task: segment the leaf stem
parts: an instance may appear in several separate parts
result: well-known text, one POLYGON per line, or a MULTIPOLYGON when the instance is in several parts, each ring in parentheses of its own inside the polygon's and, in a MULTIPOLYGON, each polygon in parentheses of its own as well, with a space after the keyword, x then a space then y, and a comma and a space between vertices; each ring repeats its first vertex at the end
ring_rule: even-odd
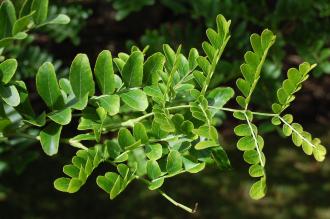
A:
MULTIPOLYGON (((196 212, 197 204, 196 202, 196 204, 194 208, 194 209, 187 207, 187 206, 176 201, 168 195, 163 191, 160 189, 155 190, 158 191, 160 194, 174 205, 190 213, 194 213, 196 212)), ((147 180, 138 176, 136 176, 136 179, 140 180, 142 182, 147 185, 150 185, 150 182, 147 180)))
POLYGON ((289 127, 290 127, 290 129, 294 132, 302 139, 314 148, 316 148, 316 146, 314 145, 307 139, 303 136, 295 129, 287 122, 280 116, 278 115, 277 117, 285 124, 289 127))
POLYGON ((259 147, 258 142, 253 129, 250 121, 249 120, 249 119, 245 112, 244 111, 244 115, 245 117, 251 132, 253 138, 255 142, 256 149, 258 153, 260 163, 263 168, 264 166, 265 165, 263 159, 262 161, 262 157, 259 147))
MULTIPOLYGON (((126 121, 119 124, 120 127, 132 127, 138 122, 142 121, 142 120, 152 116, 155 114, 152 112, 147 114, 146 114, 137 118, 131 119, 126 121)), ((229 108, 221 107, 208 106, 209 108, 214 109, 231 112, 242 112, 242 113, 246 112, 245 110, 229 108)), ((278 114, 269 113, 257 112, 250 112, 253 114, 263 116, 267 116, 271 117, 278 116, 278 114)), ((188 105, 177 105, 179 106, 175 106, 166 108, 168 110, 175 110, 185 108, 189 108, 192 106, 188 105)))

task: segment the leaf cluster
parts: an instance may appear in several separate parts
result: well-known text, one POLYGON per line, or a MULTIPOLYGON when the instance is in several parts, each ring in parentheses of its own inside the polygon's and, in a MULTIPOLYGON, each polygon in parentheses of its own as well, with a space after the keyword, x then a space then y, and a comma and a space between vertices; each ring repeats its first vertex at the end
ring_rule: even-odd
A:
MULTIPOLYGON (((250 39, 253 48, 244 55, 245 61, 241 66, 243 78, 237 79, 237 87, 243 94, 236 99, 240 109, 223 107, 234 95, 234 89, 226 87, 209 88, 213 75, 217 73, 216 68, 230 38, 230 22, 221 15, 216 18, 216 28, 209 28, 206 32, 208 40, 202 43, 204 54, 199 54, 197 49, 191 48, 187 57, 182 53, 180 45, 176 50, 166 43, 161 51, 147 56, 148 47, 141 49, 133 46, 129 53, 120 52, 115 58, 108 49, 103 51, 98 55, 95 65, 91 66, 89 59, 86 54, 78 54, 71 63, 68 77, 58 78, 53 63, 45 62, 39 69, 36 76, 36 88, 38 94, 45 104, 45 108, 40 114, 34 111, 29 99, 29 93, 23 81, 11 81, 18 64, 13 58, 0 63, 2 85, 0 94, 3 100, 2 104, 11 106, 19 113, 23 120, 16 130, 19 134, 23 124, 41 130, 35 135, 27 135, 41 142, 42 148, 47 155, 54 155, 58 153, 60 144, 67 144, 79 149, 72 159, 72 164, 64 166, 63 171, 67 176, 56 179, 53 186, 60 191, 72 193, 77 192, 96 168, 102 163, 107 163, 113 166, 111 170, 97 177, 96 184, 109 195, 111 200, 123 192, 130 182, 137 180, 145 183, 150 190, 156 190, 174 204, 190 212, 194 210, 176 202, 161 190, 161 186, 170 178, 183 173, 196 173, 202 171, 206 165, 214 164, 221 170, 230 169, 230 161, 219 139, 216 120, 217 114, 222 111, 230 112, 242 123, 233 130, 240 138, 237 143, 238 149, 244 151, 243 158, 250 165, 249 174, 258 179, 250 188, 250 196, 256 200, 264 197, 266 190, 266 157, 262 150, 265 144, 254 122, 256 115, 270 118, 276 126, 284 122, 283 130, 285 135, 292 135, 294 143, 302 146, 306 154, 313 154, 318 161, 324 160, 326 151, 317 138, 313 138, 289 117, 280 115, 292 102, 294 93, 299 90, 302 82, 307 79, 307 74, 314 67, 308 64, 302 64, 298 70, 289 70, 288 77, 277 93, 279 102, 273 105, 273 113, 254 112, 248 109, 261 74, 262 68, 269 50, 276 38, 270 30, 263 31, 261 35, 253 34, 250 39), (78 117, 77 135, 66 138, 61 137, 61 131, 73 122, 78 117)), ((2 111, 3 135, 10 139, 9 131, 13 131, 13 127, 5 123, 6 113, 2 111)))

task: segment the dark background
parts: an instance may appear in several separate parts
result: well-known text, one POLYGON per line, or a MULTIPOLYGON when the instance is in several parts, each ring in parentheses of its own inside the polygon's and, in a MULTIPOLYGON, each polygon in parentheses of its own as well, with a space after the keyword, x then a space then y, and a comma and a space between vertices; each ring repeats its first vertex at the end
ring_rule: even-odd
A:
MULTIPOLYGON (((102 164, 78 193, 72 195, 56 191, 53 187, 53 180, 61 175, 62 167, 75 152, 70 147, 62 147, 58 155, 50 158, 43 154, 40 145, 32 145, 26 150, 34 152, 30 162, 22 162, 26 159, 19 150, 11 153, 15 158, 5 171, 0 172, 1 191, 0 196, 0 218, 73 218, 223 218, 227 219, 242 218, 272 218, 281 219, 294 218, 323 219, 330 218, 330 161, 327 157, 322 164, 307 156, 288 139, 283 138, 275 131, 264 133, 268 190, 267 196, 259 201, 253 201, 247 196, 251 179, 248 175, 248 165, 243 162, 242 154, 235 149, 236 140, 232 130, 237 123, 229 114, 227 119, 219 129, 224 147, 227 151, 233 167, 231 171, 222 172, 211 166, 201 173, 194 175, 184 175, 175 177, 164 184, 164 190, 177 200, 192 207, 198 202, 198 208, 196 214, 189 214, 174 206, 157 193, 148 191, 144 185, 134 182, 116 200, 110 201, 108 195, 100 190, 95 183, 96 173, 103 173, 108 167, 102 164), (16 166, 24 166, 18 172, 16 166)), ((76 54, 81 52, 89 55, 92 64, 100 50, 110 49, 114 55, 120 51, 129 51, 127 46, 133 42, 141 46, 152 42, 151 50, 159 49, 154 41, 144 38, 147 29, 158 30, 157 42, 166 42, 174 46, 182 43, 185 50, 193 46, 200 49, 206 26, 213 25, 214 14, 223 13, 227 19, 233 19, 232 39, 229 44, 224 58, 228 61, 241 63, 243 55, 248 47, 248 35, 253 32, 260 32, 267 27, 278 33, 280 46, 270 51, 276 54, 270 57, 276 67, 280 59, 280 75, 275 78, 267 78, 267 83, 276 84, 283 78, 289 66, 295 65, 305 59, 298 50, 315 49, 317 40, 324 39, 323 49, 329 47, 329 15, 324 16, 312 14, 313 8, 307 8, 312 1, 290 1, 293 5, 285 6, 280 10, 278 5, 282 1, 257 1, 253 4, 246 3, 246 8, 241 12, 238 5, 245 1, 232 1, 231 11, 223 9, 210 13, 208 18, 202 15, 193 17, 195 11, 191 9, 188 3, 183 3, 188 9, 182 12, 178 12, 158 1, 153 5, 143 7, 136 12, 131 13, 120 21, 116 20, 116 10, 111 2, 97 1, 53 1, 60 7, 80 5, 84 9, 92 12, 79 34, 80 43, 76 45, 69 39, 57 42, 49 36, 47 31, 36 32, 32 46, 37 46, 53 55, 54 59, 62 62, 61 69, 64 73, 76 54), (305 11, 299 11, 292 2, 302 5, 307 4, 305 11), (238 27, 245 22, 244 30, 239 32, 238 27), (164 24, 167 35, 163 35, 161 29, 164 24)), ((330 138, 330 76, 322 69, 318 69, 321 73, 315 74, 305 83, 289 111, 308 131, 321 138, 323 145, 329 148, 330 138)), ((268 109, 262 98, 254 100, 256 108, 268 109)), ((230 76, 223 84, 234 85, 233 80, 230 76)), ((230 66, 233 72, 240 72, 235 64, 230 66)), ((25 79, 30 81, 32 90, 34 77, 25 79)), ((325 3, 321 8, 328 6, 327 1, 319 1, 325 3)))

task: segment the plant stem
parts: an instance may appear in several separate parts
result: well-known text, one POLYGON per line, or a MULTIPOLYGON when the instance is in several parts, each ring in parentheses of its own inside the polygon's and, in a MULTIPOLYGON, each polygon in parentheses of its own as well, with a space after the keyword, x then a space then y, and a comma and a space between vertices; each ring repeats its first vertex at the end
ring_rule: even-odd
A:
POLYGON ((268 113, 257 112, 253 112, 251 113, 255 115, 268 116, 273 117, 278 116, 278 114, 268 113))
POLYGON ((249 120, 249 119, 245 112, 244 111, 244 115, 245 117, 251 132, 253 138, 255 142, 256 149, 258 153, 260 163, 263 168, 264 166, 265 165, 263 159, 262 161, 262 157, 259 147, 258 142, 253 129, 250 121, 249 120))
MULTIPOLYGON (((152 112, 147 114, 146 114, 137 118, 128 120, 119 124, 120 127, 132 127, 138 122, 142 121, 142 120, 152 116, 155 114, 152 112)), ((221 107, 207 106, 211 109, 214 109, 231 112, 243 112, 241 113, 247 112, 244 110, 236 109, 221 107)), ((175 110, 185 108, 190 108, 190 105, 178 105, 180 106, 176 106, 165 108, 168 110, 175 110)), ((273 116, 278 116, 278 114, 269 113, 257 112, 250 112, 253 114, 257 115, 275 117, 273 116)))
POLYGON ((190 213, 195 213, 196 211, 196 207, 193 209, 186 206, 180 203, 179 203, 169 196, 164 192, 162 190, 158 189, 158 192, 169 201, 176 206, 190 213))
POLYGON ((290 129, 294 132, 302 139, 314 148, 316 148, 316 146, 314 145, 307 139, 303 136, 295 129, 287 122, 280 116, 278 115, 277 117, 285 124, 289 127, 290 127, 290 129))
MULTIPOLYGON (((168 195, 163 191, 159 189, 157 189, 158 192, 169 201, 174 205, 190 213, 195 213, 196 211, 197 203, 194 209, 188 207, 176 201, 168 195)), ((138 176, 136 176, 136 179, 140 180, 142 182, 147 185, 150 185, 150 182, 147 180, 138 176)))

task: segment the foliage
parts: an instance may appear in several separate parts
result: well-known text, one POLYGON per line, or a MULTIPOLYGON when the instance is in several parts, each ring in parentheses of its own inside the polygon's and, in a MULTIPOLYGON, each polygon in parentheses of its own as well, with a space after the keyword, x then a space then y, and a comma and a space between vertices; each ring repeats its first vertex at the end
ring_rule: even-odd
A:
MULTIPOLYGON (((0 63, 2 85, 0 89, 2 109, 11 108, 23 119, 12 123, 6 110, 1 110, 1 130, 4 142, 20 137, 40 141, 43 151, 50 156, 57 154, 60 144, 68 144, 78 149, 70 164, 62 167, 66 177, 57 178, 54 183, 55 188, 61 191, 72 193, 77 192, 85 183, 94 170, 102 163, 110 163, 114 168, 110 171, 98 176, 96 182, 112 199, 119 195, 135 179, 147 185, 148 189, 157 191, 175 205, 189 212, 195 211, 175 201, 160 189, 167 179, 185 173, 196 173, 202 171, 206 165, 214 164, 221 170, 230 169, 230 161, 219 140, 219 134, 216 128, 216 115, 220 112, 232 112, 234 117, 244 123, 237 126, 234 131, 240 138, 237 143, 238 149, 244 151, 243 157, 246 162, 252 165, 249 169, 249 174, 259 179, 251 186, 250 195, 253 199, 261 199, 266 193, 266 174, 264 168, 266 164, 266 158, 263 152, 264 140, 258 132, 258 127, 252 122, 261 116, 271 119, 274 125, 284 124, 283 131, 286 136, 292 135, 294 144, 301 146, 307 155, 313 154, 317 161, 322 161, 325 157, 326 151, 317 138, 313 138, 298 123, 292 123, 292 117, 288 114, 282 116, 283 111, 290 105, 294 98, 294 93, 301 89, 301 83, 307 79, 309 71, 315 66, 304 62, 298 69, 288 70, 288 78, 277 92, 278 102, 272 105, 273 113, 254 112, 248 108, 261 75, 268 51, 275 41, 275 37, 270 30, 264 30, 261 35, 253 34, 250 39, 252 50, 244 55, 245 62, 240 66, 243 77, 237 80, 237 86, 243 96, 237 96, 236 100, 241 109, 223 107, 234 95, 234 90, 229 87, 209 88, 213 75, 217 73, 217 66, 230 37, 230 23, 220 14, 216 19, 216 28, 206 30, 207 40, 201 44, 205 55, 200 55, 197 49, 191 48, 187 57, 181 51, 181 45, 175 50, 167 44, 163 45, 163 50, 150 55, 146 54, 148 47, 142 50, 133 46, 129 54, 121 52, 113 59, 111 52, 106 50, 100 53, 93 70, 86 54, 78 54, 72 62, 68 78, 63 77, 58 80, 54 65, 50 62, 45 62, 39 69, 36 76, 36 91, 47 107, 39 114, 32 107, 29 99, 31 95, 24 82, 13 79, 18 65, 16 59, 7 59, 0 63), (73 121, 78 118, 78 134, 67 138, 61 137, 62 130, 73 121), (32 127, 40 131, 27 133, 26 127, 32 127)), ((47 17, 45 1, 34 0, 31 8, 36 9, 38 16, 34 16, 35 11, 30 12, 34 22, 43 23, 47 17)), ((11 5, 10 1, 5 1, 4 6, 11 5)), ((55 23, 56 19, 47 23, 55 23)))
MULTIPOLYGON (((29 139, 17 136, 14 138, 8 139, 12 130, 8 129, 8 133, 4 137, 4 131, 9 124, 12 129, 19 127, 23 119, 20 112, 24 111, 29 112, 31 107, 26 100, 28 94, 23 90, 27 90, 24 82, 17 79, 30 77, 35 75, 34 70, 46 60, 51 61, 55 60, 43 50, 41 51, 39 47, 30 45, 33 40, 32 36, 35 30, 41 27, 57 24, 66 24, 71 20, 64 14, 55 15, 50 18, 48 18, 45 8, 48 7, 47 1, 18 1, 12 2, 7 0, 0 3, 0 15, 1 21, 0 32, 3 33, 0 39, 0 59, 2 84, 1 85, 2 94, 1 99, 1 127, 0 148, 1 166, 0 175, 4 171, 9 169, 13 170, 17 173, 21 173, 24 169, 26 165, 39 156, 38 152, 34 150, 30 150, 30 145, 35 143, 35 139, 29 139), (11 106, 17 105, 15 109, 11 106)), ((25 133, 39 134, 39 130, 32 127, 23 127, 25 133)), ((56 67, 60 67, 60 62, 54 61, 56 67)))
MULTIPOLYGON (((237 59, 237 49, 241 53, 248 48, 248 36, 251 30, 261 30, 269 27, 276 33, 278 43, 276 44, 270 57, 266 64, 266 70, 265 74, 270 74, 281 80, 279 72, 283 66, 283 59, 294 54, 299 55, 299 61, 304 60, 311 62, 316 62, 319 64, 313 72, 314 75, 318 77, 324 74, 329 74, 328 50, 330 45, 329 37, 329 10, 330 6, 329 1, 325 0, 316 1, 304 0, 281 0, 273 2, 259 0, 254 2, 235 0, 160 0, 160 4, 168 8, 175 14, 180 15, 184 14, 192 18, 187 23, 195 22, 199 24, 202 22, 209 26, 215 26, 214 19, 218 12, 232 18, 234 25, 232 40, 233 43, 229 45, 229 50, 226 56, 229 59, 237 59), (258 10, 261 6, 265 10, 258 10)), ((178 22, 168 21, 161 26, 161 28, 154 30, 149 30, 140 39, 142 45, 149 45, 158 47, 164 42, 170 41, 189 43, 191 39, 197 39, 202 40, 201 36, 204 28, 194 25, 192 29, 186 24, 182 24, 182 20, 179 16, 178 22), (183 35, 182 30, 189 33, 183 35)), ((238 72, 238 65, 235 64, 229 69, 236 69, 232 72, 238 72)), ((194 40, 189 46, 194 47, 198 45, 194 40)), ((223 73, 228 72, 224 69, 223 73)))
POLYGON ((79 45, 80 41, 79 32, 84 28, 86 24, 86 20, 91 16, 92 11, 88 9, 84 9, 81 5, 73 5, 63 6, 51 5, 49 8, 49 17, 54 17, 58 14, 67 14, 70 18, 70 22, 66 25, 56 25, 46 26, 40 31, 44 31, 58 43, 60 43, 67 39, 71 40, 74 45, 79 45))

